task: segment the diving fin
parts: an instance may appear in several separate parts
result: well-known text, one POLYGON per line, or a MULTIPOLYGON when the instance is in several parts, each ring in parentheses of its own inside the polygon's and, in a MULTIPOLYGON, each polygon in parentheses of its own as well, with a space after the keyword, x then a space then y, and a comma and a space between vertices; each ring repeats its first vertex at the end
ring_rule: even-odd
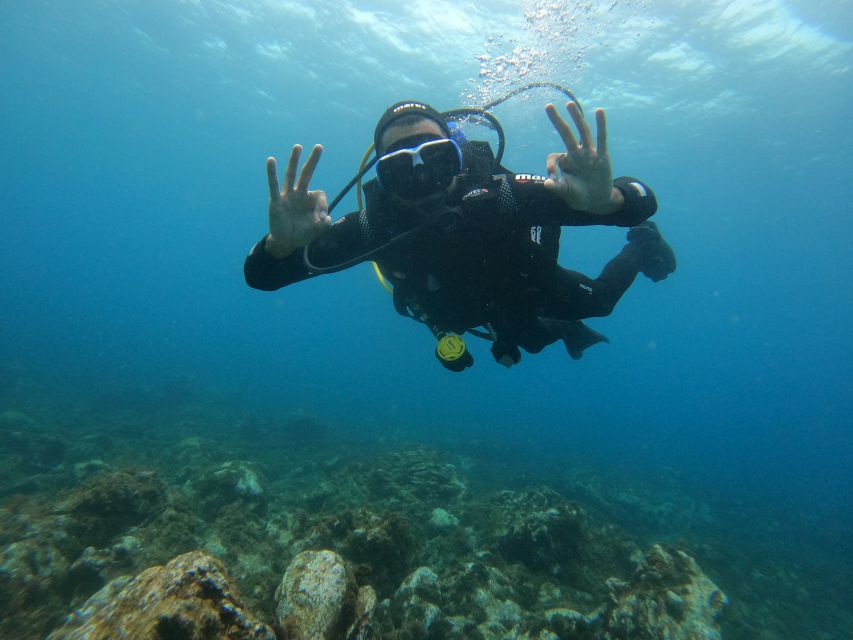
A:
POLYGON ((562 338, 569 355, 573 360, 581 360, 584 350, 601 342, 609 343, 609 339, 605 336, 592 329, 580 321, 568 322, 567 330, 562 338))

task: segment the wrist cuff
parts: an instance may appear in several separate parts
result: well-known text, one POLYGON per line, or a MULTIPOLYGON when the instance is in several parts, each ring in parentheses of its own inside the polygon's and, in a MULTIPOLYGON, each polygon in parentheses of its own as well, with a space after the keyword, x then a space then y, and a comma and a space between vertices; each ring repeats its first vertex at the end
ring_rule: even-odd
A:
POLYGON ((620 214, 631 219, 631 227, 639 224, 653 215, 657 209, 657 200, 651 188, 640 180, 628 176, 619 178, 614 181, 614 186, 619 189, 625 200, 620 214))

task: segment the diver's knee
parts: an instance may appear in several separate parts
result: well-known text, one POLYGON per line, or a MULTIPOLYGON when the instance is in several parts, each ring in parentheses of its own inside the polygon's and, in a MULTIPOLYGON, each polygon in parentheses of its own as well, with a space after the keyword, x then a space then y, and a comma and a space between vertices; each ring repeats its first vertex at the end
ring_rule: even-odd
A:
POLYGON ((595 313, 595 317, 605 317, 610 315, 614 310, 618 300, 609 297, 605 300, 599 301, 598 306, 597 313, 595 313))
POLYGON ((609 289, 597 289, 589 298, 583 306, 585 312, 581 316, 582 318, 589 317, 604 317, 610 315, 614 310, 619 298, 611 294, 609 289))

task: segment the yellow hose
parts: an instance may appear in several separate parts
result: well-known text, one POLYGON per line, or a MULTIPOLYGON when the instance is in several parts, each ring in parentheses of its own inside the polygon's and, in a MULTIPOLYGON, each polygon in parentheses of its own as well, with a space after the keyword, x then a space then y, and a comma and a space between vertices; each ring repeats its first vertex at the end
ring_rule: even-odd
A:
MULTIPOLYGON (((372 261, 371 263, 373 267, 376 276, 378 280, 383 287, 389 294, 393 294, 393 288, 384 277, 377 263, 372 261)), ((361 179, 357 180, 356 188, 357 202, 359 210, 363 210, 363 192, 361 179)), ((362 172, 369 159, 370 155, 374 148, 372 142, 363 156, 359 166, 359 173, 362 172)))

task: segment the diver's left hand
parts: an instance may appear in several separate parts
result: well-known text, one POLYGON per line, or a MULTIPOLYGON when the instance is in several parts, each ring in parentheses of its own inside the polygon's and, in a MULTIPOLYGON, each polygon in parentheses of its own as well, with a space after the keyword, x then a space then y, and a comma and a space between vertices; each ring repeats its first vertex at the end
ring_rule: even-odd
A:
POLYGON ((548 156, 546 165, 549 177, 545 182, 544 186, 562 198, 573 209, 601 215, 612 213, 620 209, 625 202, 621 192, 613 186, 611 164, 607 149, 607 137, 605 111, 598 108, 595 113, 597 132, 597 145, 593 145, 590 129, 576 103, 568 102, 566 106, 580 136, 580 143, 576 138, 569 124, 562 118, 553 104, 546 104, 546 113, 566 146, 566 153, 553 153, 548 156))

